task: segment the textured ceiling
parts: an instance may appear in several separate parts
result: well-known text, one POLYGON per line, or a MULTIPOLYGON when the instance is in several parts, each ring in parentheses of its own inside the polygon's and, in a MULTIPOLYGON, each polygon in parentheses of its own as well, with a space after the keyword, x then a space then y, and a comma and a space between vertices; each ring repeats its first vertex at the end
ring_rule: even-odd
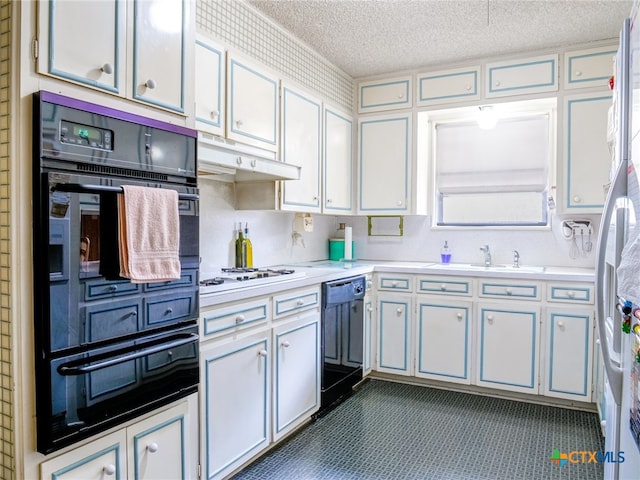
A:
POLYGON ((617 38, 625 17, 629 16, 633 4, 632 0, 608 0, 604 1, 582 0, 246 0, 250 4, 354 78, 417 69, 430 66, 460 63, 473 59, 533 51, 617 38))

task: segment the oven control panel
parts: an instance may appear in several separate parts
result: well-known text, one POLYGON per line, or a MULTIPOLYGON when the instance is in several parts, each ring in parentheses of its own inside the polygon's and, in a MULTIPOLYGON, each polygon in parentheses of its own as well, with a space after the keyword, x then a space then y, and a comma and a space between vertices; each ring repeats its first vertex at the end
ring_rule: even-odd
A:
POLYGON ((61 120, 60 125, 60 142, 77 145, 106 150, 113 150, 113 131, 93 126, 89 126, 61 120))

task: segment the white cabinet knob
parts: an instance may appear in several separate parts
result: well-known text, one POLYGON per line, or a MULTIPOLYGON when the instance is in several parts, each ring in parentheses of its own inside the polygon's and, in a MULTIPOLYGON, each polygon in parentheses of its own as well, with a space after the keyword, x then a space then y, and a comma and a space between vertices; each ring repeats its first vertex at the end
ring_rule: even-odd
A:
POLYGON ((302 299, 298 299, 296 302, 297 307, 298 306, 302 306, 304 305, 304 301, 302 299))
POLYGON ((158 451, 159 447, 157 443, 153 442, 147 446, 147 450, 151 453, 155 453, 158 451))
POLYGON ((173 308, 169 307, 165 310, 165 315, 169 315, 169 314, 173 313, 173 308))
POLYGON ((404 98, 404 92, 400 92, 398 95, 398 99, 400 99, 404 98))
POLYGON ((103 468, 103 473, 104 471, 105 475, 111 476, 112 475, 116 472, 116 468, 115 465, 111 464, 109 464, 103 468))
POLYGON ((369 312, 372 312, 373 311, 373 307, 369 305, 367 308, 368 313, 369 312))
POLYGON ((215 120, 216 119, 217 119, 219 115, 219 111, 212 111, 210 115, 211 119, 215 120))
POLYGON ((403 205, 403 201, 401 200, 400 199, 397 203, 398 206, 402 206, 403 205))
POLYGON ((281 346, 285 348, 291 347, 290 346, 290 342, 286 341, 285 341, 281 343, 281 346))
POLYGON ((154 89, 156 88, 156 84, 155 80, 151 79, 150 79, 146 81, 145 86, 149 89, 154 89))
POLYGON ((496 87, 498 87, 502 84, 501 83, 500 81, 496 81, 495 84, 496 87))
POLYGON ((263 349, 258 352, 258 356, 263 357, 267 357, 267 351, 263 349))
POLYGON ((442 284, 440 287, 440 288, 442 291, 446 291, 447 287, 447 285, 446 284, 442 284))
POLYGON ((597 339, 596 341, 596 345, 600 345, 600 339, 597 339))
POLYGON ((580 203, 581 201, 581 197, 576 195, 576 196, 573 197, 574 204, 575 203, 580 203))
POLYGON ((511 288, 506 288, 506 294, 508 295, 512 295, 513 292, 511 288))
POLYGON ((466 91, 470 91, 472 87, 470 86, 472 85, 466 85, 465 88, 466 91))
POLYGON ((560 329, 564 329, 564 322, 560 321, 559 320, 558 324, 557 324, 560 329))
POLYGON ((456 315, 457 319, 461 320, 463 317, 462 313, 457 313, 456 315))
POLYGON ((398 313, 396 314, 401 314, 403 313, 403 309, 402 307, 398 307, 396 311, 398 313))
POLYGON ((487 321, 488 323, 492 324, 494 319, 492 315, 488 315, 487 317, 487 321))
POLYGON ((237 325, 245 321, 245 316, 241 314, 237 316, 235 320, 237 325))
POLYGON ((391 286, 394 287, 398 286, 398 281, 395 281, 395 280, 391 282, 391 286))
POLYGON ((114 70, 112 65, 109 63, 105 63, 101 68, 100 70, 104 73, 108 75, 110 75, 112 74, 114 70))
POLYGON ((580 71, 576 71, 575 74, 576 77, 580 77, 582 74, 582 72, 580 71))
POLYGON ((568 297, 573 299, 575 297, 575 293, 575 292, 571 291, 567 292, 567 294, 568 297))

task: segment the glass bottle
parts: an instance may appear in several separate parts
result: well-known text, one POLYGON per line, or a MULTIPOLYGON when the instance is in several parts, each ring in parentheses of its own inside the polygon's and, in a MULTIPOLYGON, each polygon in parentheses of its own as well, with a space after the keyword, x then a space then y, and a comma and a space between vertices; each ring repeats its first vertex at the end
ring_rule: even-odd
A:
POLYGON ((253 263, 252 244, 249 238, 248 223, 245 223, 244 236, 245 243, 246 261, 246 268, 253 268, 253 263))

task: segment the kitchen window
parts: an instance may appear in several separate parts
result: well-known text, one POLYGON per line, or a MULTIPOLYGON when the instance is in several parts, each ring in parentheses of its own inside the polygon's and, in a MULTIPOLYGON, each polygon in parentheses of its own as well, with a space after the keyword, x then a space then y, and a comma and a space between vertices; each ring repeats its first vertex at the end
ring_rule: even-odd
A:
POLYGON ((433 201, 434 209, 433 216, 435 226, 468 227, 547 227, 549 220, 548 205, 549 187, 554 181, 556 142, 556 99, 528 101, 491 106, 499 119, 491 129, 480 128, 477 118, 481 108, 473 107, 435 112, 421 112, 419 122, 426 130, 422 130, 422 149, 425 145, 430 154, 434 197, 433 201))

